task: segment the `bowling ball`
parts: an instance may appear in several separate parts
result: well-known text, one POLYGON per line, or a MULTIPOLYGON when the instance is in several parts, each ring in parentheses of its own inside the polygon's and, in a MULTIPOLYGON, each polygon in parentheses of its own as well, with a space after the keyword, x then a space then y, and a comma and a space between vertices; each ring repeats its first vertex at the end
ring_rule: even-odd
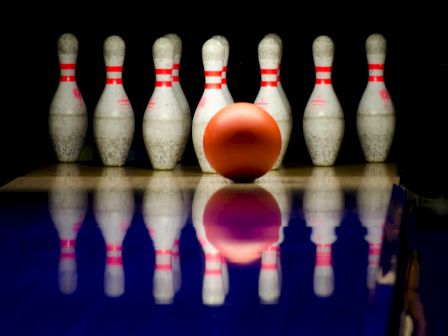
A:
POLYGON ((227 261, 242 265, 252 263, 261 257, 262 252, 279 240, 279 231, 281 224, 281 213, 277 202, 270 192, 263 188, 255 185, 243 186, 236 183, 222 188, 213 194, 207 203, 203 217, 205 233, 208 240, 220 253, 227 261))
POLYGON ((216 115, 211 118, 205 130, 203 141, 205 156, 211 165, 220 175, 238 182, 251 181, 263 175, 271 169, 280 154, 281 144, 281 136, 279 128, 272 116, 263 109, 251 103, 235 103, 222 108, 216 115))

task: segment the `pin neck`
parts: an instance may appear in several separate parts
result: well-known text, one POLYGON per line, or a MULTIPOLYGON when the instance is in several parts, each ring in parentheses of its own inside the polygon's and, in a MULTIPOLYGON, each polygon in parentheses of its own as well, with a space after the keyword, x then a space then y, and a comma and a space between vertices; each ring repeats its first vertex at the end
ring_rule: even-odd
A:
POLYGON ((159 270, 171 271, 171 267, 172 253, 171 249, 157 249, 155 250, 156 258, 156 264, 155 268, 159 270))
POLYGON ((113 266, 118 266, 122 265, 122 246, 118 244, 106 244, 106 265, 113 266))
POLYGON ((172 81, 175 82, 179 82, 179 73, 180 65, 179 63, 175 63, 173 64, 172 73, 172 81))
POLYGON ((205 89, 221 89, 222 87, 222 70, 205 70, 204 74, 205 76, 205 89))
POLYGON ((222 84, 225 85, 227 84, 226 78, 227 66, 223 66, 222 71, 222 84))
POLYGON ((331 245, 329 244, 317 244, 316 249, 316 266, 331 266, 332 264, 332 256, 331 245))
POLYGON ((106 84, 113 85, 122 84, 122 66, 106 66, 106 84))
POLYGON ((76 68, 76 64, 74 63, 60 63, 60 82, 74 82, 76 81, 75 72, 76 68))
POLYGON ((331 79, 332 70, 332 66, 315 66, 316 78, 315 84, 320 85, 330 85, 332 84, 331 79))
POLYGON ((173 68, 156 68, 155 71, 156 77, 156 81, 155 86, 158 87, 171 87, 172 85, 172 74, 173 68))
POLYGON ((278 67, 274 68, 262 68, 260 69, 261 75, 261 86, 264 87, 277 87, 278 85, 278 67))
POLYGON ((368 77, 369 82, 384 82, 384 64, 380 63, 369 63, 368 65, 369 75, 369 79, 368 77))

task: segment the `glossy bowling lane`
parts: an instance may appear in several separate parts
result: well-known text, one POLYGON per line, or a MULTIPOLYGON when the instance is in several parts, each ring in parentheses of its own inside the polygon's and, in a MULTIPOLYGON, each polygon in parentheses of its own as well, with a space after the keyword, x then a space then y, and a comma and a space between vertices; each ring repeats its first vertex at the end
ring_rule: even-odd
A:
POLYGON ((251 184, 236 184, 220 176, 179 169, 167 172, 143 171, 131 168, 95 168, 72 164, 51 166, 15 180, 0 189, 0 250, 2 269, 0 293, 2 312, 1 334, 8 335, 240 335, 290 335, 387 335, 400 321, 399 294, 403 279, 399 266, 408 261, 400 252, 404 222, 402 214, 406 203, 406 191, 399 185, 394 166, 381 164, 341 167, 309 167, 294 171, 273 171, 251 184))

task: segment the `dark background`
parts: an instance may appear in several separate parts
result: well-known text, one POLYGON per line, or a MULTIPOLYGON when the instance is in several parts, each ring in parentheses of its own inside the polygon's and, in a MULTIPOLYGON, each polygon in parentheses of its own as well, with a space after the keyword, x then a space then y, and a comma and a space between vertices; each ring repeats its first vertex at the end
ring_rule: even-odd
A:
MULTIPOLYGON (((77 82, 87 106, 89 118, 88 133, 82 158, 90 164, 101 165, 92 134, 92 121, 94 109, 104 87, 105 77, 102 48, 105 38, 114 34, 120 35, 126 42, 126 55, 123 74, 124 86, 134 109, 136 124, 135 136, 127 164, 151 168, 143 143, 141 128, 144 111, 154 88, 154 74, 151 50, 154 40, 168 32, 178 33, 183 42, 183 50, 180 75, 182 86, 193 113, 203 91, 202 43, 215 34, 224 35, 230 42, 230 55, 228 67, 228 85, 235 101, 254 101, 259 89, 260 76, 257 55, 257 45, 266 33, 276 32, 283 40, 282 83, 293 109, 294 124, 291 141, 284 161, 286 166, 312 165, 302 135, 302 122, 303 112, 314 85, 314 67, 311 49, 313 39, 322 34, 330 36, 335 44, 335 57, 333 67, 333 85, 343 108, 346 124, 345 134, 336 165, 351 164, 364 162, 356 131, 356 109, 367 82, 367 62, 365 52, 365 40, 371 33, 381 33, 386 37, 388 50, 385 68, 385 81, 395 106, 397 119, 396 133, 389 161, 398 163, 402 177, 420 185, 441 188, 440 177, 447 168, 443 161, 446 143, 444 117, 446 110, 448 87, 446 79, 448 58, 445 49, 448 39, 447 27, 434 16, 425 16, 423 11, 414 16, 402 11, 396 14, 378 4, 370 8, 340 15, 323 6, 296 12, 280 6, 273 9, 265 8, 247 12, 237 11, 235 7, 220 11, 199 12, 190 7, 191 15, 168 4, 140 9, 124 5, 96 14, 89 9, 55 9, 57 14, 43 12, 30 18, 20 17, 15 26, 4 28, 7 47, 3 53, 7 88, 1 126, 1 148, 2 152, 1 183, 46 164, 56 161, 48 135, 48 108, 58 85, 59 69, 57 54, 57 39, 62 33, 71 32, 79 39, 77 82)), ((182 162, 187 165, 197 165, 191 139, 182 162)))

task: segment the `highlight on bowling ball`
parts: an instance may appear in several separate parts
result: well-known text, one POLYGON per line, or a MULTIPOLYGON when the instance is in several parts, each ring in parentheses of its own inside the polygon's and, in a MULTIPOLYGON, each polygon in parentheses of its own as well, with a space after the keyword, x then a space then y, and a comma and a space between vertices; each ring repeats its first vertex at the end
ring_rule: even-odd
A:
POLYGON ((212 195, 207 204, 203 214, 205 232, 207 239, 220 253, 227 261, 242 265, 250 264, 257 261, 261 256, 262 252, 280 240, 279 232, 281 225, 281 213, 278 203, 270 192, 263 188, 254 184, 249 188, 236 184, 231 184, 220 189, 212 195))
POLYGON ((205 155, 210 164, 219 174, 236 182, 249 182, 265 174, 272 168, 280 153, 281 145, 281 136, 279 128, 272 116, 263 109, 253 104, 240 102, 229 105, 223 108, 211 118, 204 132, 203 142, 205 155))

